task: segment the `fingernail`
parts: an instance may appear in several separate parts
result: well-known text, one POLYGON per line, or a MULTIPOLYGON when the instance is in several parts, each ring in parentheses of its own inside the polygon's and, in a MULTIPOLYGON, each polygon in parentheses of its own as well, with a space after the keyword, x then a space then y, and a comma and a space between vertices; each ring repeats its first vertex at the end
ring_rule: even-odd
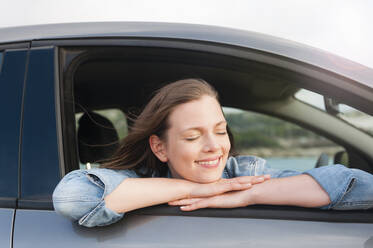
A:
POLYGON ((263 177, 259 177, 258 180, 264 180, 264 178, 263 177))
POLYGON ((182 209, 182 210, 186 209, 186 206, 181 206, 180 209, 182 209))

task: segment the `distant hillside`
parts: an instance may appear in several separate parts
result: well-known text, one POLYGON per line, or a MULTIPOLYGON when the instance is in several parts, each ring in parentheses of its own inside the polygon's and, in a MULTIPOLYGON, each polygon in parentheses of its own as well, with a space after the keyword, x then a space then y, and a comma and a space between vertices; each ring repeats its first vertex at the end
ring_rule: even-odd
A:
POLYGON ((250 112, 233 112, 229 113, 226 113, 226 119, 235 139, 236 151, 245 150, 258 147, 265 148, 281 149, 321 147, 335 146, 335 144, 328 140, 312 132, 298 126, 282 120, 264 115, 250 112))

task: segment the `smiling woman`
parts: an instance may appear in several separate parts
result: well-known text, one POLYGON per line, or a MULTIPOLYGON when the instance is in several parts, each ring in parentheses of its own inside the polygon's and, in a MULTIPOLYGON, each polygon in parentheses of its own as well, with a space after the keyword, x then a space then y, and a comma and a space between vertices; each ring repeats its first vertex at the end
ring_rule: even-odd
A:
POLYGON ((172 112, 168 118, 169 127, 167 131, 166 139, 161 140, 158 136, 154 135, 150 136, 150 146, 160 161, 167 163, 173 178, 183 178, 193 182, 204 183, 209 183, 217 181, 221 176, 227 160, 230 149, 230 143, 226 128, 226 123, 220 106, 214 97, 207 95, 200 96, 195 95, 201 99, 188 102, 180 105, 172 112))
POLYGON ((183 79, 167 85, 158 91, 135 120, 131 129, 114 155, 103 163, 102 168, 74 171, 66 175, 55 189, 53 196, 54 207, 57 212, 75 220, 79 220, 79 224, 90 227, 110 224, 119 220, 127 211, 163 203, 180 206, 183 212, 208 207, 221 208, 231 208, 259 204, 288 205, 308 207, 319 207, 325 209, 366 209, 372 207, 373 187, 373 175, 359 170, 351 170, 339 165, 335 165, 312 169, 302 173, 294 171, 269 169, 262 158, 251 156, 228 157, 231 146, 231 137, 215 90, 206 82, 200 79, 183 79))

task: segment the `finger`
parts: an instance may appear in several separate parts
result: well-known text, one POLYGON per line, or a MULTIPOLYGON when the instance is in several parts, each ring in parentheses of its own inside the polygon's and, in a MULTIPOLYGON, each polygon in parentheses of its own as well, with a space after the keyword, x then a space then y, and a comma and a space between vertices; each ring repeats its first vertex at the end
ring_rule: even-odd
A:
POLYGON ((226 179, 222 179, 216 182, 207 184, 200 185, 196 186, 192 193, 191 194, 191 198, 195 198, 208 197, 222 194, 226 192, 233 191, 244 190, 248 189, 252 187, 252 184, 246 180, 251 177, 246 177, 246 179, 238 178, 226 179))
POLYGON ((195 203, 188 205, 184 205, 179 208, 183 211, 191 211, 196 210, 201 208, 205 208, 209 207, 209 201, 211 201, 211 198, 209 198, 205 200, 201 200, 195 203))
POLYGON ((267 174, 267 175, 256 176, 253 180, 252 183, 253 184, 261 183, 270 179, 270 175, 267 174))
POLYGON ((183 211, 191 211, 203 208, 228 208, 243 207, 248 205, 248 204, 242 197, 237 195, 237 194, 241 194, 241 192, 233 192, 229 193, 226 193, 222 195, 217 196, 208 198, 205 198, 195 203, 189 205, 185 205, 179 208, 183 211))
POLYGON ((192 198, 188 199, 184 199, 168 202, 168 204, 173 206, 184 205, 189 205, 197 202, 203 199, 204 198, 192 198))
POLYGON ((248 178, 240 178, 236 177, 238 178, 226 179, 223 181, 221 181, 222 187, 221 192, 218 193, 223 193, 228 191, 241 190, 250 188, 252 186, 251 179, 248 182, 248 178))
POLYGON ((233 179, 240 183, 245 184, 243 183, 248 183, 252 182, 252 181, 260 178, 260 180, 267 180, 271 178, 270 174, 264 174, 266 175, 252 176, 243 176, 237 177, 230 179, 227 180, 231 180, 233 179))

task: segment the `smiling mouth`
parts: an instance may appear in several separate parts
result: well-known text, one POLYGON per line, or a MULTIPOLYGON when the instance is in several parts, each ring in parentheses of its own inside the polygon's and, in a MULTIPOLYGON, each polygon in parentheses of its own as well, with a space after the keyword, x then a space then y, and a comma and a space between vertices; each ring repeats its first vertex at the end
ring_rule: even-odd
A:
POLYGON ((205 168, 215 168, 219 166, 221 158, 221 156, 216 159, 212 160, 196 161, 197 164, 205 168))

